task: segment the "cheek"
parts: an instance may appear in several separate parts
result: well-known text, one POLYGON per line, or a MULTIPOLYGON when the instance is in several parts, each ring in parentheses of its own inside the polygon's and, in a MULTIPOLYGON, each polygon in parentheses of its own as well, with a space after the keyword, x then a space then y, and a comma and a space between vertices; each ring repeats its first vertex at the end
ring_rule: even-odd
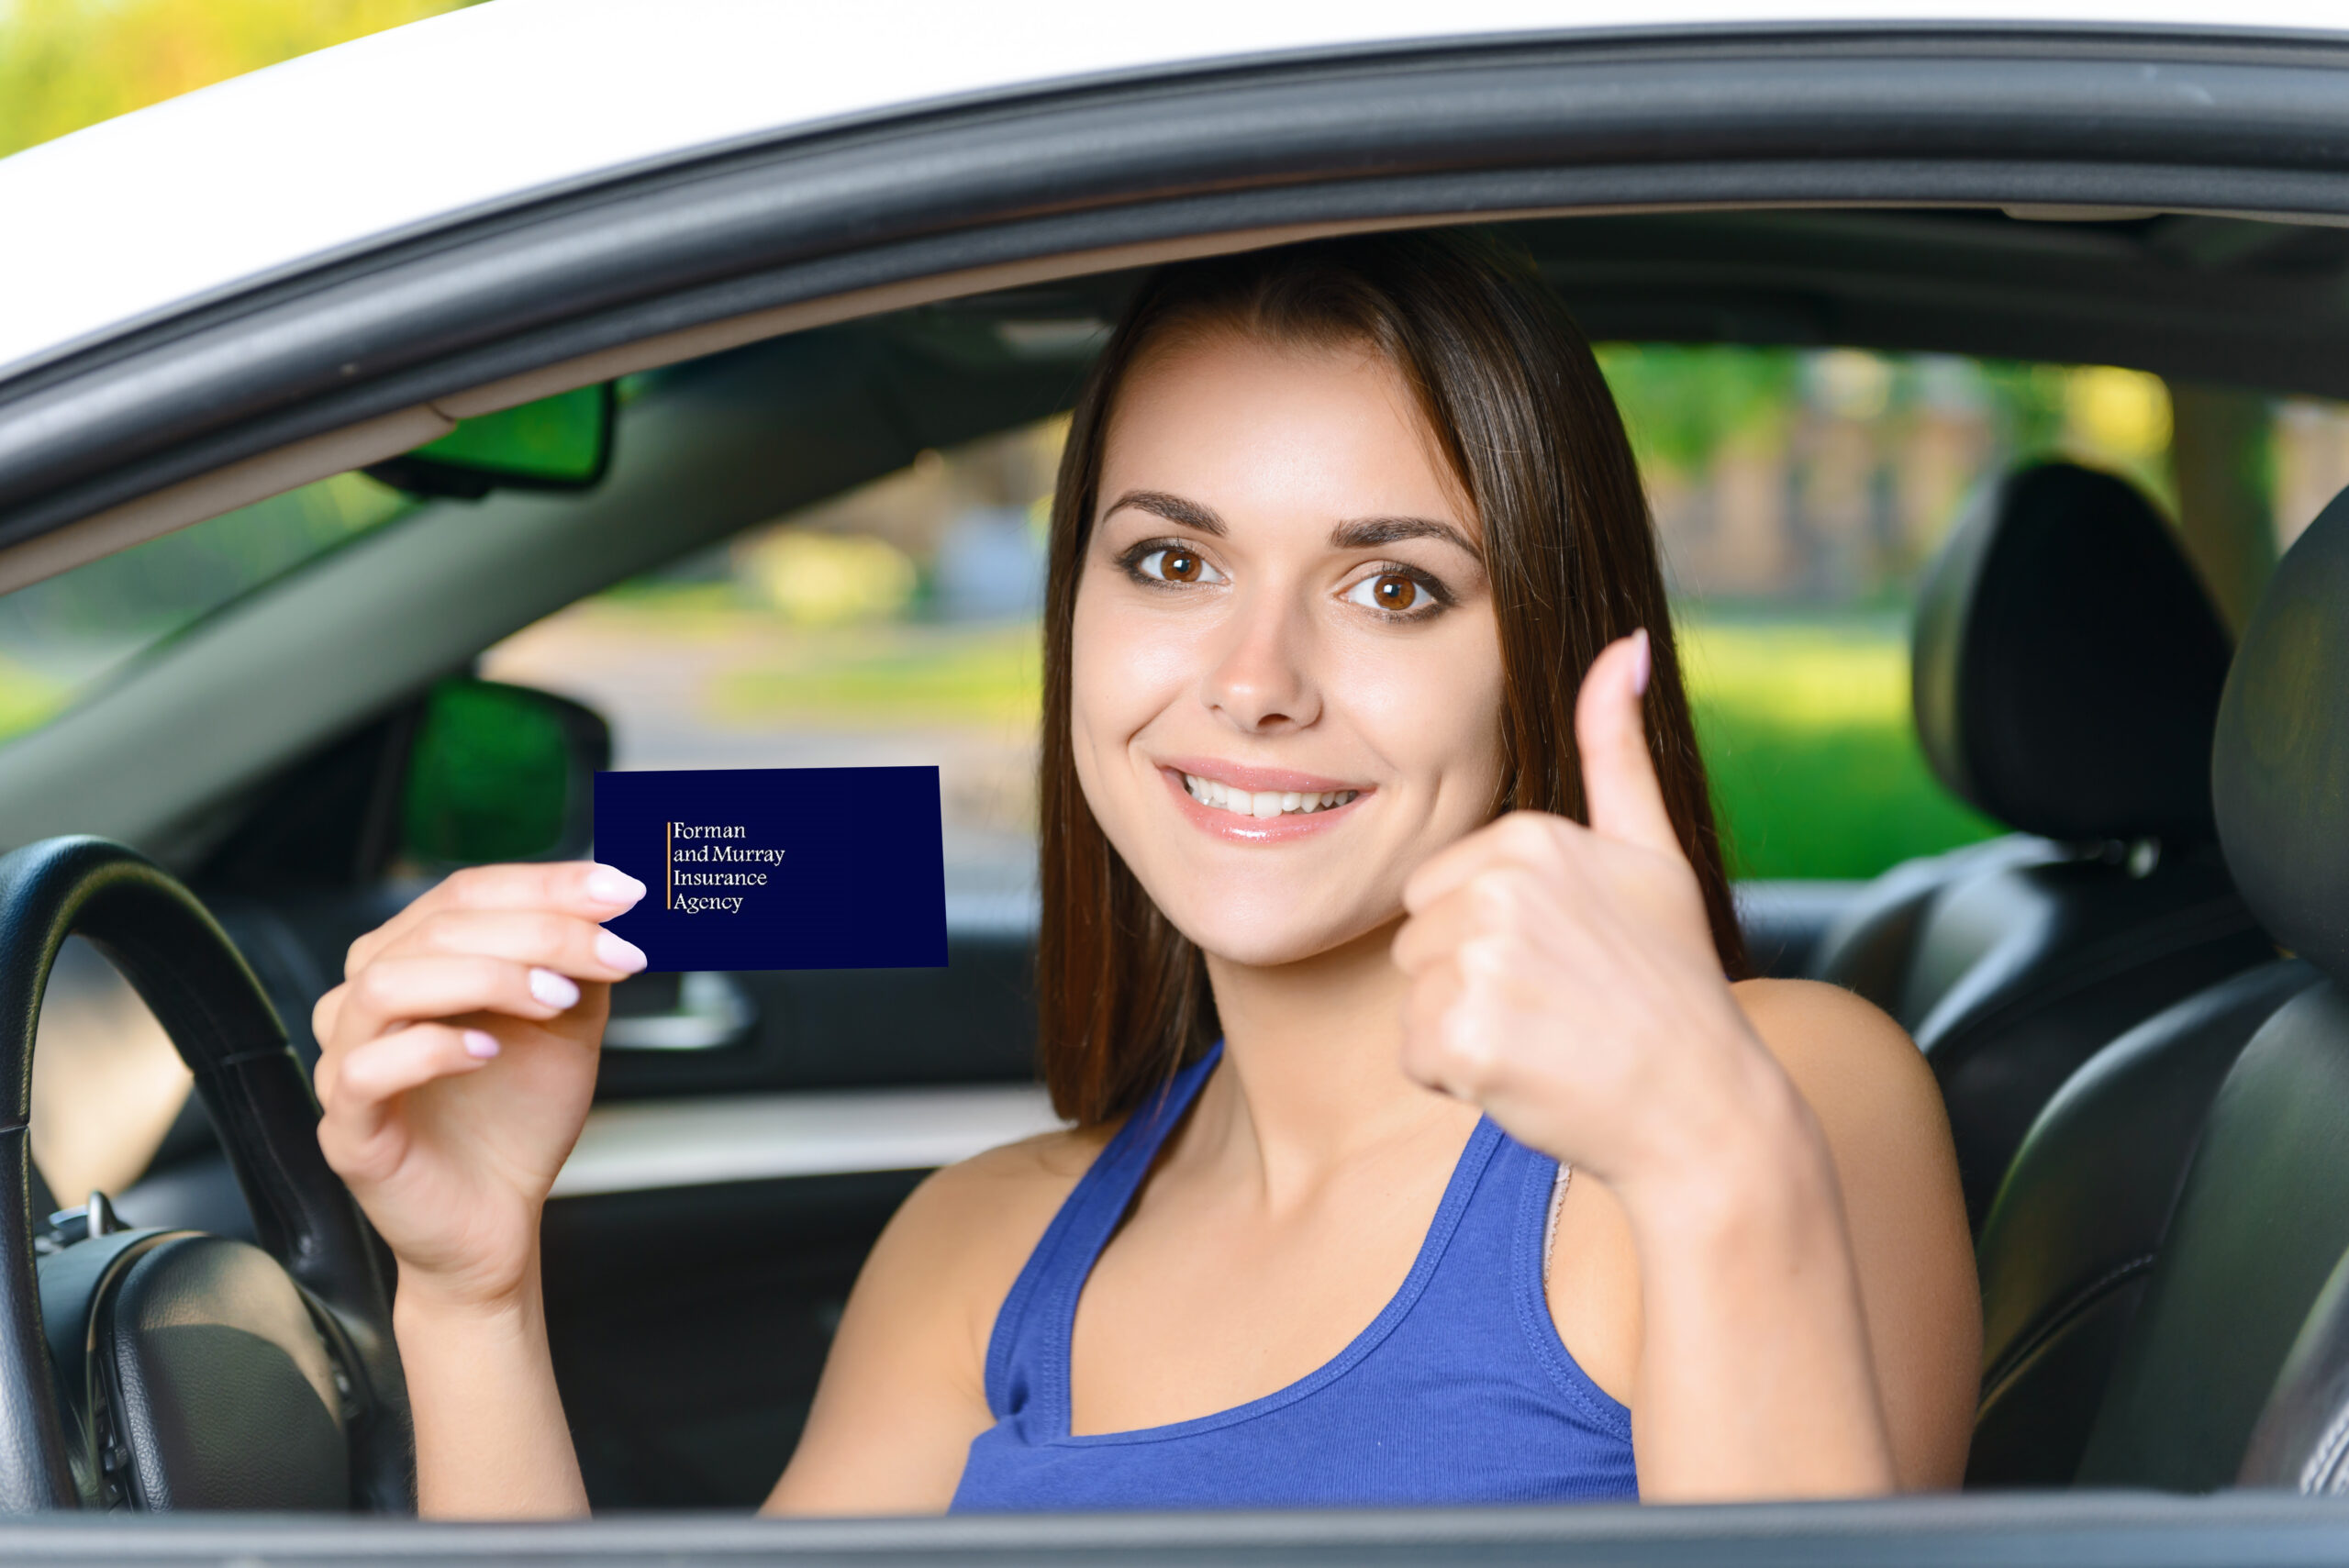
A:
POLYGON ((1454 836, 1482 823, 1500 776, 1503 684, 1497 633, 1488 617, 1462 617, 1463 625, 1404 650, 1391 647, 1373 651, 1353 673, 1349 705, 1364 733, 1377 738, 1378 749, 1401 775, 1432 788, 1442 831, 1454 836))
POLYGON ((1161 618, 1113 602, 1117 595, 1095 593, 1081 585, 1072 618, 1070 733, 1080 782, 1097 817, 1107 822, 1116 805, 1104 797, 1104 769, 1180 694, 1195 669, 1186 639, 1161 618))

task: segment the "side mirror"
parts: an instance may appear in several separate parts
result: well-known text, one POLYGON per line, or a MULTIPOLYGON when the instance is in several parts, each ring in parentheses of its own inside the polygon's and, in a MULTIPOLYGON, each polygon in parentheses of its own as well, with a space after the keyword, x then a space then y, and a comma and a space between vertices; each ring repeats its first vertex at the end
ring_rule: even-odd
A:
POLYGON ((610 762, 610 731, 601 716, 576 703, 534 689, 454 676, 438 683, 428 695, 411 751, 402 800, 402 841, 406 856, 430 871, 501 861, 560 860, 584 856, 593 842, 593 775, 610 762))
POLYGON ((460 422, 450 432, 410 452, 370 466, 363 472, 385 484, 417 495, 478 499, 494 489, 580 490, 592 487, 602 480, 611 460, 617 417, 616 385, 607 382, 460 422))

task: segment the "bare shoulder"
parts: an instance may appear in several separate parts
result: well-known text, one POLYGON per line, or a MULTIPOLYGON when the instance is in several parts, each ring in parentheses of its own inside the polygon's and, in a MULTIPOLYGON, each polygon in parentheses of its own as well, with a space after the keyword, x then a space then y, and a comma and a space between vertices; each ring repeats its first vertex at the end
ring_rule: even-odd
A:
POLYGON ((768 1502, 770 1512, 864 1514, 942 1511, 954 1493, 969 1443, 992 1419, 983 1385, 986 1348, 999 1307, 1053 1215, 1107 1140, 1108 1129, 1052 1133, 996 1149, 932 1174, 901 1206, 869 1254, 843 1312, 799 1448, 768 1502))
POLYGON ((1046 1133, 996 1148, 934 1173, 910 1195, 889 1227, 890 1237, 915 1242, 930 1259, 985 1257, 1008 1249, 1016 1254, 1013 1273, 1040 1239, 1052 1218, 1102 1149, 1114 1129, 1085 1129, 1046 1133))
POLYGON ((1056 1212, 1115 1129, 1087 1129, 1047 1133, 996 1148, 934 1173, 910 1195, 885 1230, 865 1267, 874 1290, 895 1294, 900 1288, 917 1299, 955 1305, 982 1351, 993 1317, 1056 1212))
POLYGON ((1759 979, 1740 982, 1731 988, 1750 1024, 1812 1106, 1831 1141, 1840 1147, 1864 1129, 1921 1135, 1945 1146, 1948 1138, 1945 1113, 1932 1070, 1909 1036, 1893 1018, 1865 999, 1840 987, 1814 981, 1759 979))

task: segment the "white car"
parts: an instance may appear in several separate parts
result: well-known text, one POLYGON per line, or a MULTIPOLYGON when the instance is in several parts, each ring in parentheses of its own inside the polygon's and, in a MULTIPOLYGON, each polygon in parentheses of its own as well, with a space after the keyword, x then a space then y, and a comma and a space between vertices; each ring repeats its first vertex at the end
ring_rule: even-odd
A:
MULTIPOLYGON (((2349 1556, 2342 1443, 2349 1393, 2349 507, 2311 525, 2231 638, 2173 547, 2106 517, 2089 494, 2015 482, 1944 550, 1919 597, 1917 724, 1941 776, 2014 834, 1849 885, 1750 889, 1748 935, 1765 966, 1851 984, 1902 1018, 1941 1074, 1974 1208, 1989 1338, 1968 1494, 1865 1504, 778 1524, 680 1517, 516 1530, 412 1525, 406 1413, 378 1252, 312 1136, 307 1016, 349 941, 436 867, 585 848, 584 789, 610 739, 587 706, 468 674, 484 651, 591 595, 951 447, 1053 417, 1139 272, 1163 261, 1348 231, 1467 221, 1504 225, 1531 250, 1595 339, 1838 347, 2124 369, 2278 396, 2349 399, 2349 14, 2320 4, 1470 1, 1130 7, 707 0, 495 0, 203 90, 0 161, 0 618, 50 613, 99 570, 300 487, 348 506, 46 707, 1 747, 0 1081, 8 1090, 0 1248, 0 1551, 44 1555, 354 1560, 415 1552, 688 1561, 789 1551, 882 1557, 2262 1562, 2349 1556), (107 1200, 47 1195, 28 1156, 34 1029, 67 936, 110 956, 192 1068, 205 1117, 126 1087, 77 1102, 133 1154, 107 1200), (235 1519, 72 1518, 223 1508, 235 1519)), ((945 972, 670 977, 619 1007, 595 1119, 548 1217, 545 1265, 559 1374, 598 1505, 747 1509, 787 1457, 844 1291, 877 1229, 922 1171, 1052 1122, 1030 1075, 1031 909, 1016 882, 961 890, 945 972)), ((2247 527, 2188 495, 2186 531, 2207 553, 2247 527)))

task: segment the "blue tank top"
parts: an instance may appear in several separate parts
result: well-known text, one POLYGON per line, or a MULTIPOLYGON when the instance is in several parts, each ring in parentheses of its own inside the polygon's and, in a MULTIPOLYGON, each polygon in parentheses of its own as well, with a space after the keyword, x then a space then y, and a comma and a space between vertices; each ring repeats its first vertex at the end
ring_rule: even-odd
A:
POLYGON ((1388 1305, 1336 1358, 1291 1385, 1233 1408, 1170 1425, 1086 1436, 1071 1435, 1070 1346, 1078 1296, 1097 1258, 1126 1214, 1159 1149, 1219 1058, 1219 1046, 1127 1120, 1063 1202, 999 1310, 987 1355, 985 1389, 996 1423, 974 1440, 952 1507, 959 1511, 1461 1504, 1636 1498, 1629 1411, 1588 1380, 1557 1337, 1543 1288, 1544 1235, 1557 1165, 1481 1120, 1464 1149, 1410 1272, 1388 1305))

